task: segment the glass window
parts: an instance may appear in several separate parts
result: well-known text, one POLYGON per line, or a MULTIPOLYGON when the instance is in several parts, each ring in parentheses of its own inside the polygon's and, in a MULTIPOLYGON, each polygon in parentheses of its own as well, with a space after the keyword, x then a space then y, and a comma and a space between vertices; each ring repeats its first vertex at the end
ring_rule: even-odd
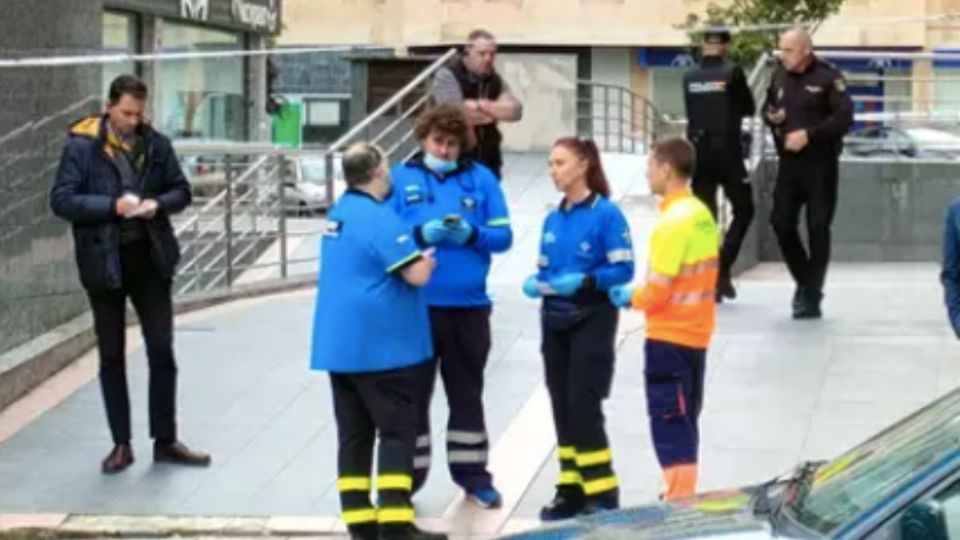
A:
POLYGON ((957 451, 957 442, 960 437, 960 392, 955 392, 890 428, 884 432, 819 469, 809 489, 801 490, 788 503, 788 511, 795 521, 816 532, 827 534, 857 516, 878 506, 924 472, 953 458, 957 451))
MULTIPOLYGON (((160 130, 175 138, 193 138, 236 141, 245 139, 244 59, 238 56, 218 57, 168 61, 160 62, 157 67, 158 103, 154 121, 160 130)), ((208 51, 233 51, 243 49, 242 35, 164 21, 161 48, 163 52, 208 51)))
MULTIPOLYGON (((136 21, 135 16, 118 13, 106 12, 103 15, 103 39, 102 46, 105 53, 110 54, 132 54, 137 51, 136 38, 136 21)), ((103 94, 106 95, 110 84, 117 76, 124 74, 134 74, 135 66, 133 60, 116 63, 107 63, 102 65, 103 94)))

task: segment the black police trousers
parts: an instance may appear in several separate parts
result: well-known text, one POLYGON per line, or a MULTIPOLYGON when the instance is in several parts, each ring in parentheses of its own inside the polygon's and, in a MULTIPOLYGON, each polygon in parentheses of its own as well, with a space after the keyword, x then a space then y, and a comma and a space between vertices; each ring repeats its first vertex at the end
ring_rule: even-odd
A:
POLYGON ((176 441, 176 393, 177 371, 173 349, 173 312, 170 279, 162 276, 152 262, 149 243, 145 240, 121 246, 120 252, 123 288, 115 291, 89 291, 88 295, 92 309, 100 363, 99 379, 112 438, 115 444, 128 444, 131 439, 131 423, 128 384, 126 374, 126 300, 128 295, 140 321, 149 367, 149 424, 151 437, 163 444, 176 441))
POLYGON ((828 150, 809 149, 799 154, 785 153, 780 158, 778 174, 773 197, 771 220, 783 257, 794 280, 807 301, 817 303, 821 300, 831 251, 831 226, 837 202, 839 165, 837 154, 828 150), (798 230, 800 213, 803 208, 805 213, 808 236, 809 251, 804 247, 798 230))
POLYGON ((560 475, 557 484, 558 490, 571 489, 579 491, 588 498, 600 498, 617 501, 619 497, 618 482, 613 469, 612 454, 605 429, 605 419, 602 404, 609 394, 613 378, 615 359, 615 339, 619 315, 617 309, 607 302, 583 306, 548 297, 544 302, 541 315, 542 329, 542 349, 546 383, 550 396, 557 438, 560 475))
POLYGON ((337 484, 342 510, 342 519, 353 534, 378 526, 402 526, 414 522, 414 512, 411 501, 413 459, 418 418, 424 396, 423 382, 428 372, 434 369, 432 360, 412 366, 388 371, 350 374, 330 374, 330 378, 338 436, 338 479, 337 484), (379 434, 376 487, 379 508, 375 509, 370 500, 370 492, 374 485, 371 480, 374 445, 379 434))
MULTIPOLYGON (((449 408, 446 437, 447 459, 451 476, 456 483, 468 491, 492 486, 492 478, 487 468, 489 448, 483 404, 484 374, 491 346, 490 316, 492 309, 488 306, 458 308, 430 307, 430 319, 435 353, 449 408)), ((426 482, 431 462, 430 403, 437 373, 435 369, 426 374, 427 397, 420 412, 414 467, 414 492, 426 482)))
POLYGON ((740 152, 739 148, 730 151, 736 155, 719 154, 715 151, 701 151, 698 146, 698 159, 692 183, 693 192, 710 210, 715 220, 718 220, 717 197, 718 187, 722 187, 724 195, 732 206, 733 220, 725 234, 720 256, 720 274, 727 277, 739 254, 745 237, 754 218, 755 209, 751 184, 744 182, 744 172, 741 166, 731 163, 731 159, 739 159, 740 152))

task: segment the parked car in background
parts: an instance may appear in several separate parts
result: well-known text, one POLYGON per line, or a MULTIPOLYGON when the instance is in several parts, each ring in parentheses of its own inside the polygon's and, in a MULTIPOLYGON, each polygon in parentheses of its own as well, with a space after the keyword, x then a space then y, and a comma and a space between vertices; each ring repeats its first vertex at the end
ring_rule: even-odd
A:
POLYGON ((683 500, 599 514, 507 537, 528 540, 587 538, 688 539, 722 538, 751 539, 791 538, 801 539, 886 540, 944 540, 960 538, 960 390, 955 390, 830 462, 809 462, 801 464, 790 474, 756 486, 702 495, 683 500))
POLYGON ((946 131, 929 128, 902 128, 886 126, 873 126, 858 130, 849 134, 845 142, 845 151, 848 156, 861 157, 869 157, 954 160, 960 158, 960 136, 946 131))

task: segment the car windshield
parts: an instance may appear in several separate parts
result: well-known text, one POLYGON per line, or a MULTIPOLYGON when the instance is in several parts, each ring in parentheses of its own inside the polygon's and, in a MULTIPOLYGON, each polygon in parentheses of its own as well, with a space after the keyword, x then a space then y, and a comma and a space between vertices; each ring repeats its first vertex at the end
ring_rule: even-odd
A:
POLYGON ((301 165, 303 177, 302 181, 306 182, 319 183, 325 180, 325 165, 323 160, 309 159, 301 159, 301 165))
POLYGON ((960 453, 960 391, 955 391, 836 459, 818 468, 809 485, 797 490, 786 502, 785 511, 792 520, 808 528, 823 534, 829 533, 866 510, 873 508, 917 477, 923 471, 960 453))

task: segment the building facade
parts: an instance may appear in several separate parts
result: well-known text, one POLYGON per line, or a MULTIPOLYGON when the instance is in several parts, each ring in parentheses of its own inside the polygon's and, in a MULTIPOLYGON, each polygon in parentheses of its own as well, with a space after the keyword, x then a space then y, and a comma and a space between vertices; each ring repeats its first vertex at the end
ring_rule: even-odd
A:
MULTIPOLYGON (((159 61, 100 63, 47 67, 0 67, 0 168, 0 355, 86 311, 87 301, 77 279, 68 225, 50 215, 47 197, 69 125, 77 118, 102 111, 108 83, 119 73, 130 72, 144 76, 151 88, 150 116, 157 128, 175 138, 198 138, 235 141, 268 139, 270 121, 263 108, 266 97, 265 57, 229 57, 159 61)), ((6 58, 172 52, 264 49, 280 28, 280 1, 270 0, 4 0, 0 28, 0 50, 6 58)))

